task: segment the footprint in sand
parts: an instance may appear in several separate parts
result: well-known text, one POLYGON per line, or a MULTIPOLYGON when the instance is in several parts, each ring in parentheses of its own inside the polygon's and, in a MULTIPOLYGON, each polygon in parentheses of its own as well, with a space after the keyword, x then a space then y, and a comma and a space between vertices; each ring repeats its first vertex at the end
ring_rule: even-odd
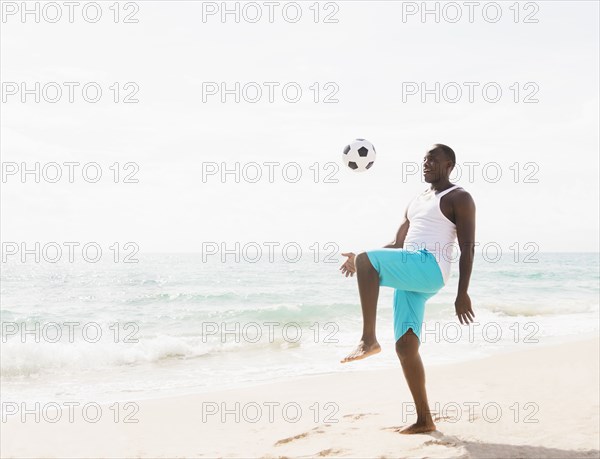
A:
MULTIPOLYGON (((326 432, 323 428, 331 427, 331 424, 326 424, 323 426, 314 427, 311 431, 302 433, 294 436, 285 438, 277 441, 273 446, 279 446, 298 440, 302 439, 314 434, 322 434, 326 432)), ((351 414, 345 415, 343 417, 348 419, 352 422, 363 418, 364 417, 372 415, 376 415, 377 413, 355 413, 351 414)), ((328 456, 332 454, 336 454, 340 453, 335 451, 329 450, 324 450, 317 454, 320 456, 328 456), (323 453, 327 452, 327 454, 323 453)))
POLYGON ((307 437, 309 434, 309 432, 305 432, 292 437, 285 438, 277 441, 274 445, 274 446, 278 446, 289 443, 293 441, 307 437))
POLYGON ((432 432, 432 436, 436 438, 425 442, 424 445, 440 445, 450 447, 459 447, 463 446, 463 441, 458 438, 454 436, 445 435, 440 432, 432 432))
POLYGON ((375 415, 378 413, 359 413, 357 414, 350 414, 342 416, 345 418, 349 418, 354 421, 354 420, 358 420, 366 416, 375 415))
POLYGON ((279 440, 273 445, 276 446, 280 446, 300 439, 308 437, 309 435, 326 433, 320 427, 316 427, 311 430, 313 431, 306 432, 290 437, 279 440))
POLYGON ((424 446, 437 445, 447 446, 450 447, 454 447, 458 446, 455 442, 448 440, 430 440, 423 443, 424 446))
POLYGON ((330 449, 323 450, 316 454, 316 456, 320 457, 337 456, 341 455, 345 450, 335 450, 330 448, 330 449))

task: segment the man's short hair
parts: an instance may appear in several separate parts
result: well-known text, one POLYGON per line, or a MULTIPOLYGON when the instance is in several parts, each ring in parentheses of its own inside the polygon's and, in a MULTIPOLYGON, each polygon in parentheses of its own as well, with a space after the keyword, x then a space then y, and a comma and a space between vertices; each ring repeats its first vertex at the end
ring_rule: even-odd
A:
POLYGON ((434 144, 434 150, 438 150, 442 151, 445 155, 452 163, 454 166, 456 163, 456 156, 454 151, 449 146, 442 144, 434 144))

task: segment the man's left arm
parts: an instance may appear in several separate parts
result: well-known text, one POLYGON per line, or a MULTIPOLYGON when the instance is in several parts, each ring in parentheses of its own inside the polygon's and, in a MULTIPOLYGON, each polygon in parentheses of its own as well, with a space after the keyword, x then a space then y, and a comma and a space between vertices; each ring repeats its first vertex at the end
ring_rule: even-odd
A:
POLYGON ((454 206, 454 212, 458 243, 460 248, 459 275, 458 291, 455 303, 455 310, 461 324, 466 324, 473 322, 474 316, 468 291, 469 284, 473 265, 475 241, 475 204, 470 194, 465 192, 455 197, 454 206))

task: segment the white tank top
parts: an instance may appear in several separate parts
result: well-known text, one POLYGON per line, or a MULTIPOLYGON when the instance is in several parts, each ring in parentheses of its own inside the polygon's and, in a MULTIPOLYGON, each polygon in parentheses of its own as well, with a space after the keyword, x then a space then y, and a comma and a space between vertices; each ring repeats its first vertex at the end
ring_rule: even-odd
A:
POLYGON ((404 242, 404 250, 415 250, 426 249, 434 255, 438 263, 445 284, 450 275, 451 263, 456 237, 456 226, 442 212, 440 208, 440 201, 442 197, 455 189, 460 188, 457 184, 437 194, 433 190, 429 189, 412 200, 407 211, 407 216, 410 223, 408 232, 404 242))

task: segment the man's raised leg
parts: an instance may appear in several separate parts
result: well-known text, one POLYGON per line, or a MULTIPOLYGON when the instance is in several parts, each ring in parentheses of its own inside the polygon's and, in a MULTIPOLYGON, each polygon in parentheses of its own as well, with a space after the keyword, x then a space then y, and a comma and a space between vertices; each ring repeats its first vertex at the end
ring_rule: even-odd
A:
POLYGON ((414 401, 417 413, 417 422, 401 430, 400 433, 409 434, 423 433, 437 430, 430 413, 425 385, 425 374, 424 367, 419 352, 419 339, 410 328, 396 343, 396 351, 399 358, 406 379, 414 401))
POLYGON ((379 290, 379 275, 371 263, 366 253, 362 252, 356 256, 355 262, 363 319, 363 332, 361 340, 356 349, 341 361, 343 363, 356 360, 359 360, 380 352, 381 348, 376 338, 376 315, 379 290))

